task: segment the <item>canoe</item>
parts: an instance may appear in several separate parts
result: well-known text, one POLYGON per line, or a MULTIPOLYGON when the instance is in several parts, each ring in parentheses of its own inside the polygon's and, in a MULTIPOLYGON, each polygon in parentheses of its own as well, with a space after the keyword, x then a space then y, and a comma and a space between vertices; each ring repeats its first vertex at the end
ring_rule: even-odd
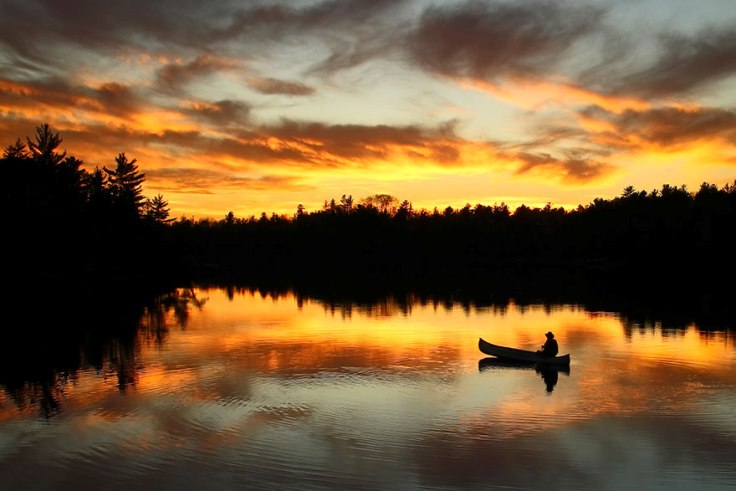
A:
POLYGON ((551 357, 544 357, 539 355, 535 352, 531 351, 495 345, 488 342, 480 337, 478 345, 480 351, 488 355, 494 356, 503 360, 530 363, 549 365, 557 365, 564 366, 570 364, 570 355, 568 354, 551 357))

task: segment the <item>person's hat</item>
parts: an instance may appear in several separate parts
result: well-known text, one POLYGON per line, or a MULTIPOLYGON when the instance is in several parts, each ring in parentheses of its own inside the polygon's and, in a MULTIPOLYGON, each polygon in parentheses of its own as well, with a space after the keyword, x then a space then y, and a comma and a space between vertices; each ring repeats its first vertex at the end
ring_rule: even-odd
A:
POLYGON ((554 334, 550 331, 548 331, 545 335, 548 337, 554 337, 554 334))

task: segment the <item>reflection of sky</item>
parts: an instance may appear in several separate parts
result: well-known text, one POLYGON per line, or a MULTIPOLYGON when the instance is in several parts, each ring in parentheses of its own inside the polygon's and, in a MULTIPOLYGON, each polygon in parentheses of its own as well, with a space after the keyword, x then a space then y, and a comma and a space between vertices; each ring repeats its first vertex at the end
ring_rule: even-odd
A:
POLYGON ((386 305, 378 316, 369 309, 356 309, 349 315, 327 312, 319 302, 308 301, 299 308, 292 297, 270 298, 236 295, 231 302, 218 290, 198 293, 210 298, 201 311, 193 311, 186 328, 171 327, 164 349, 146 345, 140 351, 134 385, 121 394, 114 376, 83 371, 61 398, 62 412, 44 423, 33 412, 16 410, 5 392, 0 392, 0 484, 19 484, 36 478, 41 488, 64 482, 78 482, 78 489, 95 489, 100 482, 135 483, 140 489, 195 488, 207 479, 245 489, 297 479, 318 487, 328 481, 357 489, 400 483, 400 487, 484 488, 490 483, 533 488, 540 472, 576 488, 614 489, 671 484, 676 488, 696 483, 717 487, 736 475, 727 465, 736 450, 734 357, 732 343, 716 335, 705 340, 693 329, 665 338, 655 330, 626 337, 616 316, 591 316, 579 309, 565 307, 551 309, 511 307, 503 313, 414 305, 408 315, 396 314, 386 305), (541 376, 531 369, 478 369, 477 337, 514 345, 532 345, 550 327, 573 359, 570 375, 562 374, 552 393, 547 393, 541 376))

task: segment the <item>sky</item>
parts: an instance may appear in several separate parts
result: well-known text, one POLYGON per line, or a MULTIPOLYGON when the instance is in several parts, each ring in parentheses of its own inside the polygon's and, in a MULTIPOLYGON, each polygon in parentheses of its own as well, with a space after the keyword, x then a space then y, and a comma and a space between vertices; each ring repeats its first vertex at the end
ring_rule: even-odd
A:
POLYGON ((732 0, 509 0, 505 1, 375 0, 209 0, 0 0, 0 146, 33 136, 36 127, 47 122, 63 138, 62 149, 84 161, 84 168, 112 167, 119 152, 135 160, 145 175, 144 194, 149 197, 162 194, 173 217, 222 218, 230 211, 238 217, 273 213, 293 215, 300 203, 308 212, 320 210, 326 200, 348 195, 358 200, 376 194, 390 194, 421 209, 500 204, 573 208, 620 195, 627 186, 650 192, 667 184, 695 191, 705 182, 721 187, 736 180, 736 6, 732 0))

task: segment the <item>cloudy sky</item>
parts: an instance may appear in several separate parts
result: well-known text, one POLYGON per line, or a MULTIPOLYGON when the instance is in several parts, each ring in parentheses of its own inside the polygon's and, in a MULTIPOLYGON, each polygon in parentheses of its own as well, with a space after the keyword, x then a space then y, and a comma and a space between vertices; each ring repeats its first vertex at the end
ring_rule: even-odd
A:
POLYGON ((720 187, 736 179, 736 6, 732 0, 488 0, 484 1, 420 0, 155 0, 0 0, 0 144, 4 147, 46 122, 64 138, 63 148, 84 161, 87 168, 112 166, 118 152, 135 159, 146 176, 145 195, 164 194, 174 216, 222 218, 230 210, 240 217, 276 212, 292 215, 300 203, 313 212, 330 198, 388 193, 428 210, 469 203, 572 207, 619 195, 627 185, 647 192, 669 183, 696 191, 704 181, 720 187))

